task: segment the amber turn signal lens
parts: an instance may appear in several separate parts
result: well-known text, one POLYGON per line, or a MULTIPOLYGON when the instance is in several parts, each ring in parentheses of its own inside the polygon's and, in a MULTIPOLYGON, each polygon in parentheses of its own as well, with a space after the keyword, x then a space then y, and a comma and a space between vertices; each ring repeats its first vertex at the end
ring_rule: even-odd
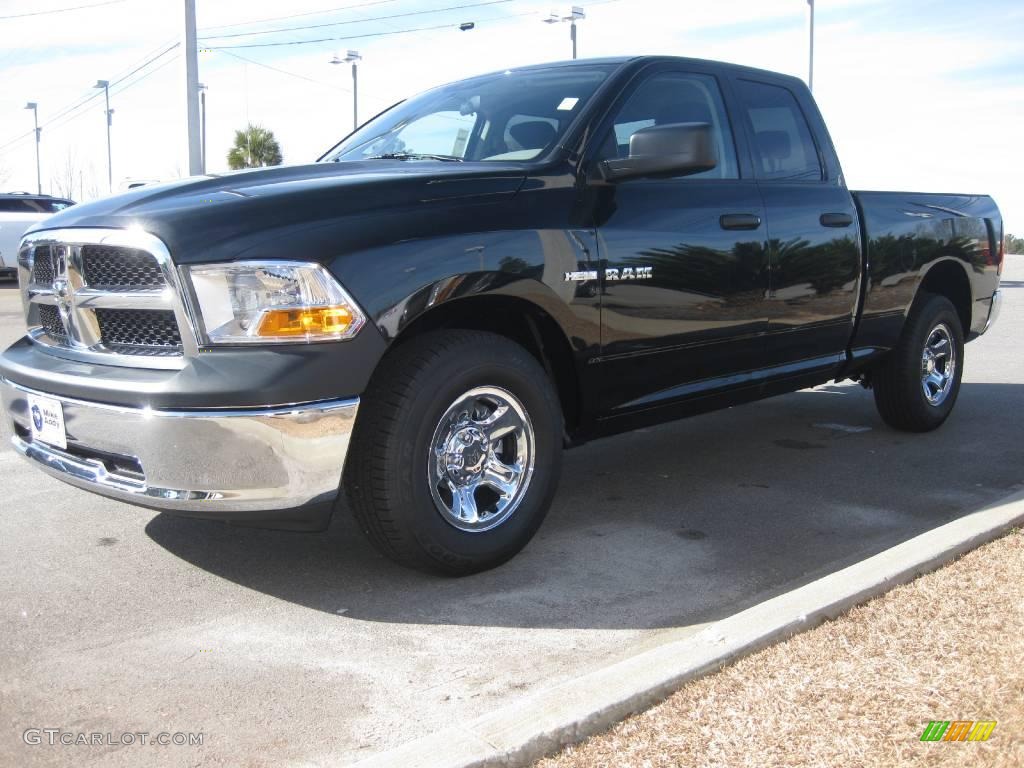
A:
POLYGON ((339 306, 290 309, 270 310, 264 313, 259 325, 256 335, 260 337, 294 337, 343 335, 354 322, 353 312, 347 307, 339 306))

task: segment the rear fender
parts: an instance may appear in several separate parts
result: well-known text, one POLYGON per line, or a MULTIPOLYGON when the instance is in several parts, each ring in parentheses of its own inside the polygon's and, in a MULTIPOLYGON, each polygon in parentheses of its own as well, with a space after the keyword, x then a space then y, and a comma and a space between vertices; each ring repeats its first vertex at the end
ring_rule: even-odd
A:
MULTIPOLYGON (((855 197, 861 209, 866 237, 867 278, 860 321, 849 348, 856 367, 863 367, 874 357, 894 347, 900 338, 907 317, 922 288, 935 289, 930 283, 945 284, 938 276, 962 275, 967 281, 969 296, 961 310, 967 334, 988 314, 980 311, 979 302, 989 301, 998 284, 998 254, 992 251, 991 224, 999 221, 998 211, 990 199, 982 196, 933 195, 913 193, 856 192, 855 197)), ((951 299, 957 304, 957 293, 954 289, 951 299)))

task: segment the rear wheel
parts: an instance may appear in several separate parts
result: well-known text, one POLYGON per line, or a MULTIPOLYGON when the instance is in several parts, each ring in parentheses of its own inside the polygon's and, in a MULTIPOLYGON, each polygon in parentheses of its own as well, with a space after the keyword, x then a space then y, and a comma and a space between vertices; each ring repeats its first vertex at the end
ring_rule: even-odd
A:
POLYGON ((395 349, 381 364, 362 400, 345 473, 346 493, 357 521, 377 550, 401 564, 453 575, 473 573, 500 565, 521 550, 539 528, 553 497, 560 469, 562 420, 559 402, 546 372, 529 352, 504 337, 482 332, 456 330, 428 333, 395 349))
POLYGON ((916 432, 930 431, 940 426, 948 417, 954 407, 960 388, 964 355, 964 343, 962 325, 956 309, 946 297, 923 293, 915 302, 898 345, 875 371, 872 380, 876 406, 884 421, 895 429, 916 432))

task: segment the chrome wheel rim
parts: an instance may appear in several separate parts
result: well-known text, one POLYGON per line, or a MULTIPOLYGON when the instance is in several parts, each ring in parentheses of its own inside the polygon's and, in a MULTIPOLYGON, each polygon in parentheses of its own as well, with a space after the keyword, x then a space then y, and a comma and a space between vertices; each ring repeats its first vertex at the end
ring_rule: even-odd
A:
POLYGON ((438 422, 431 439, 428 466, 428 479, 434 503, 445 521, 460 530, 473 533, 491 530, 506 522, 521 504, 533 474, 535 455, 535 438, 532 424, 522 403, 511 393, 499 387, 489 386, 470 389, 451 404, 438 422))
POLYGON ((922 389, 927 402, 933 406, 939 406, 946 400, 952 389, 955 378, 957 361, 953 335, 947 324, 938 324, 929 334, 925 344, 922 356, 921 381, 922 389))

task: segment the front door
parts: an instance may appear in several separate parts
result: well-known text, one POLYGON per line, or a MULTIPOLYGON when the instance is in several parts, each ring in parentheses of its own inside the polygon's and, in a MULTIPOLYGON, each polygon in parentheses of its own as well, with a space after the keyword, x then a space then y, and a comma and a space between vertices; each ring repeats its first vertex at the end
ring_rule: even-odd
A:
POLYGON ((717 79, 709 73, 662 68, 641 79, 621 101, 608 125, 598 160, 627 156, 631 133, 653 125, 700 122, 713 125, 719 165, 710 171, 679 178, 627 180, 601 189, 596 195, 595 212, 603 271, 600 282, 602 305, 601 410, 607 415, 666 405, 684 398, 751 384, 750 373, 763 365, 763 335, 768 327, 765 303, 767 273, 765 213, 755 180, 744 175, 717 79))

